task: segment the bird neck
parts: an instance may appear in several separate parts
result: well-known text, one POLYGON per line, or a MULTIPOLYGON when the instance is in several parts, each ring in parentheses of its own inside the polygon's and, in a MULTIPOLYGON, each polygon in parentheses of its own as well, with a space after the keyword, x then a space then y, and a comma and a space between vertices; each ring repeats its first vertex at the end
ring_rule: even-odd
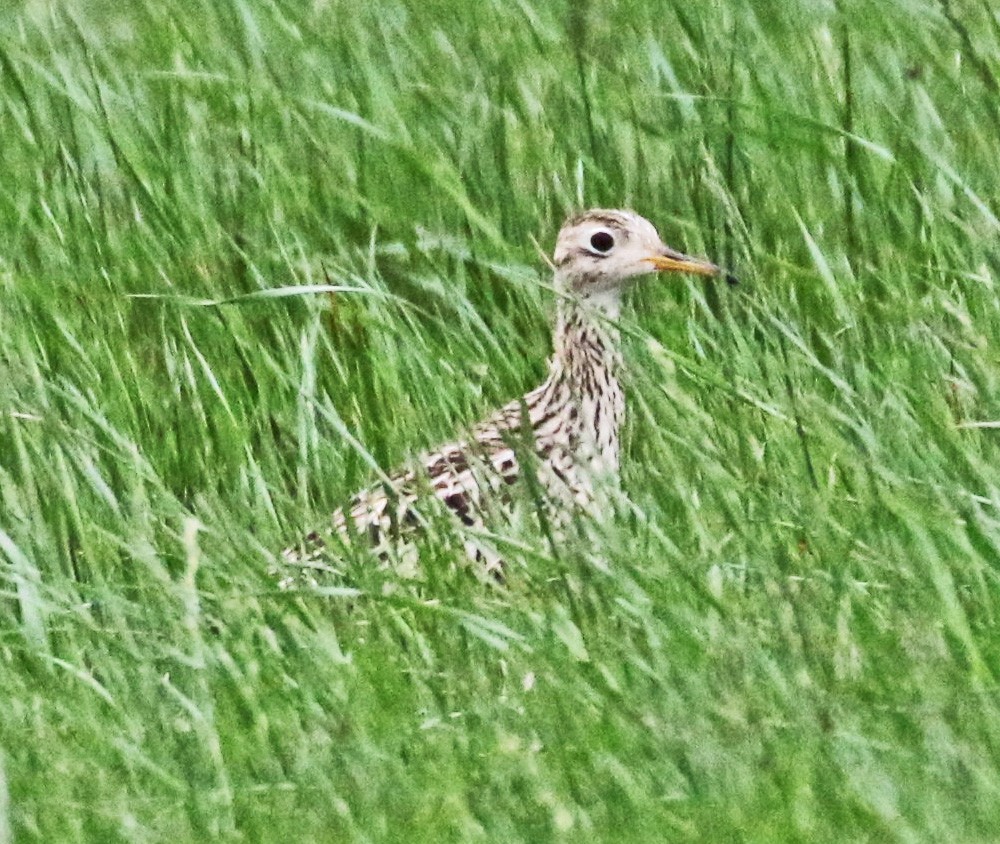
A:
POLYGON ((605 378, 616 379, 620 363, 620 335, 615 323, 620 313, 620 298, 615 291, 579 300, 561 299, 558 304, 554 343, 554 354, 550 366, 551 374, 566 377, 577 390, 588 391, 600 388, 600 380, 593 377, 595 370, 601 371, 605 378))
POLYGON ((614 479, 618 473, 620 433, 625 411, 623 391, 618 379, 620 364, 619 333, 614 320, 619 315, 619 302, 616 296, 602 302, 561 300, 558 307, 553 357, 550 362, 549 377, 538 390, 541 402, 535 429, 543 434, 547 425, 554 425, 565 439, 575 458, 594 475, 614 479), (554 401, 562 411, 554 416, 548 405, 554 401))

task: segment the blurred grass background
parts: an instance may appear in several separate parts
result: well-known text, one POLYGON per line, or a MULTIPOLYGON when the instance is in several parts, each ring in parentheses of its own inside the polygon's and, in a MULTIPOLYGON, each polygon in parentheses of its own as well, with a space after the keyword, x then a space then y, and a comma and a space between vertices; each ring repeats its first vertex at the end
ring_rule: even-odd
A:
POLYGON ((1000 829, 998 335, 1000 15, 976 0, 511 3, 163 0, 159 4, 2 2, 0 15, 0 841, 987 841, 1000 829), (625 318, 630 400, 623 514, 603 530, 602 547, 551 552, 541 536, 513 559, 510 587, 491 591, 452 569, 446 544, 428 549, 428 581, 386 598, 374 575, 359 595, 282 595, 265 572, 275 553, 372 477, 371 459, 387 469, 536 383, 544 370, 552 302, 544 261, 565 213, 594 205, 632 207, 654 220, 669 243, 735 267, 744 283, 735 293, 684 280, 642 286, 625 318), (298 285, 343 286, 341 293, 295 294, 298 285))

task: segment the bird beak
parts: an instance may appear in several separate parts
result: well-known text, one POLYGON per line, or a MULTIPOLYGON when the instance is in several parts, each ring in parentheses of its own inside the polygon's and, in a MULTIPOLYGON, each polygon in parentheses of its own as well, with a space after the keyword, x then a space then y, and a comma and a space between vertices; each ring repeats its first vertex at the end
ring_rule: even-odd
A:
POLYGON ((713 263, 686 255, 664 246, 661 252, 645 259, 658 271, 665 272, 683 272, 697 275, 714 277, 722 274, 721 268, 713 263))

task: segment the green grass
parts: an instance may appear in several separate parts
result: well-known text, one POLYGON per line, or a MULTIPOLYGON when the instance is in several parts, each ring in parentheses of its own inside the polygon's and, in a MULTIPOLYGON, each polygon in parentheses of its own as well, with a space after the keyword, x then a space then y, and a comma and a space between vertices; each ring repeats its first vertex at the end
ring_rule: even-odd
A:
POLYGON ((989 841, 1000 827, 1000 431, 980 424, 999 420, 1000 19, 987 3, 851 0, 834 3, 425 3, 258 0, 64 4, 0 3, 0 841, 989 841), (631 206, 654 220, 669 243, 736 267, 745 283, 734 292, 687 281, 645 284, 624 319, 630 408, 624 468, 627 497, 596 543, 551 550, 542 535, 519 536, 507 589, 489 590, 458 570, 447 535, 427 538, 427 580, 386 594, 387 575, 359 568, 354 593, 281 594, 266 573, 275 553, 373 476, 538 382, 548 350, 552 297, 542 259, 567 211, 594 205, 631 206), (299 284, 350 287, 336 294, 294 292, 299 284))

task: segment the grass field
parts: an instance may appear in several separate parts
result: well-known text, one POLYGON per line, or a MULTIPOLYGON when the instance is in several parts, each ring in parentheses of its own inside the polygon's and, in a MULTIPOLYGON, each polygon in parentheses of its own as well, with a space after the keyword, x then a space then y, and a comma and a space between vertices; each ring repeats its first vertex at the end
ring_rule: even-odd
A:
POLYGON ((55 3, 5 1, 0 24, 0 842, 490 841, 992 841, 1000 828, 1000 164, 1000 17, 986 0, 678 3, 374 2, 262 0, 55 3), (371 479, 536 383, 545 369, 553 297, 543 260, 566 213, 594 205, 633 207, 656 222, 668 243, 735 268, 744 284, 728 291, 685 279, 650 281, 635 292, 624 320, 629 402, 622 505, 594 542, 552 548, 541 534, 512 537, 508 587, 489 590, 459 568, 447 535, 426 538, 425 580, 386 590, 391 575, 357 564, 355 578, 316 594, 280 592, 267 572, 276 553, 371 479))

